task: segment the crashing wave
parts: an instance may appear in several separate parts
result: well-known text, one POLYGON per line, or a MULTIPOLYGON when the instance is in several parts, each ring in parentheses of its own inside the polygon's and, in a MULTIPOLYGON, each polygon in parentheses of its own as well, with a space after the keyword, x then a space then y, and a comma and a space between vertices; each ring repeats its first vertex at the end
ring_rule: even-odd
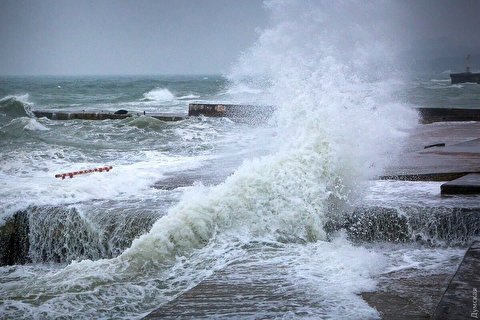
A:
POLYGON ((148 92, 144 93, 144 101, 171 101, 175 99, 175 98, 174 94, 167 89, 165 88, 156 88, 148 92))

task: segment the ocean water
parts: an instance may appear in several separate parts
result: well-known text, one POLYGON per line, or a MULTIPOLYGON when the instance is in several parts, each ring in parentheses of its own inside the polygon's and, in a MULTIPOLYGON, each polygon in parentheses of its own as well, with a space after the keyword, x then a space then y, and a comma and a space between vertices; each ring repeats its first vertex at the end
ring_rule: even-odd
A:
POLYGON ((17 212, 26 211, 29 222, 29 264, 0 267, 0 317, 8 319, 95 318, 138 319, 236 261, 251 261, 252 269, 276 265, 294 293, 308 293, 311 303, 289 312, 264 310, 263 317, 375 319, 381 315, 357 294, 375 289, 380 276, 403 269, 429 274, 454 271, 465 249, 457 246, 390 245, 383 243, 353 244, 344 234, 328 234, 324 226, 354 207, 366 203, 394 205, 407 202, 412 185, 421 190, 435 203, 435 183, 371 182, 395 156, 418 121, 414 107, 480 107, 479 87, 472 84, 450 86, 447 73, 397 77, 389 69, 393 62, 388 37, 374 25, 382 11, 364 3, 343 3, 272 1, 266 4, 272 24, 260 33, 257 43, 241 56, 228 75, 27 77, 1 77, 0 85, 0 224, 17 212), (177 122, 164 122, 143 116, 120 120, 88 121, 57 121, 33 118, 31 110, 53 109, 114 111, 120 109, 142 112, 186 113, 190 102, 209 102, 271 104, 278 108, 270 120, 261 126, 218 118, 197 117, 177 122), (112 165, 114 170, 62 180, 53 178, 58 173, 94 168, 112 165), (178 188, 155 188, 157 182, 187 176, 198 182, 178 188), (345 16, 345 4, 366 15, 345 16), (354 44, 343 41, 346 34, 354 36, 354 44))

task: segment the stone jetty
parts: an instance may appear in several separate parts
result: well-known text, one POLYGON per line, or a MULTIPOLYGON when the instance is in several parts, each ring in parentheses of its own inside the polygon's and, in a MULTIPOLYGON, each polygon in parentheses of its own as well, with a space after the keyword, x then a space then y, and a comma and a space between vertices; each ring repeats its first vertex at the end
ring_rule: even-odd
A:
MULTIPOLYGON (((89 111, 81 110, 75 111, 53 110, 33 110, 32 112, 37 118, 45 117, 52 120, 75 120, 73 119, 89 120, 123 119, 142 115, 152 117, 164 121, 175 121, 184 120, 190 117, 200 116, 211 117, 226 117, 234 121, 257 124, 267 121, 271 116, 275 110, 275 106, 268 106, 214 103, 190 103, 188 110, 188 116, 183 114, 135 112, 124 110, 119 110, 115 112, 103 111, 89 111)), ((440 108, 418 108, 418 110, 422 123, 426 123, 457 121, 480 121, 480 110, 476 109, 440 108)))
POLYGON ((176 121, 185 120, 188 116, 181 114, 153 113, 125 112, 110 112, 100 111, 96 112, 92 111, 69 111, 47 110, 33 110, 32 113, 38 118, 45 117, 52 120, 103 120, 112 119, 116 120, 120 119, 124 119, 137 116, 146 116, 155 118, 159 120, 166 121, 176 121))

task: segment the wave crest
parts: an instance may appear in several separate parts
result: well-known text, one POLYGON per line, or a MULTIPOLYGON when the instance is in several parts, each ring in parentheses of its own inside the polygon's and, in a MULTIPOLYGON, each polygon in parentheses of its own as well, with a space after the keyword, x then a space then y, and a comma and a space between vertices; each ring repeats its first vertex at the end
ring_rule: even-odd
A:
POLYGON ((156 88, 148 92, 144 93, 144 101, 171 101, 175 99, 175 95, 166 88, 156 88))
MULTIPOLYGON (((389 36, 380 34, 376 24, 363 17, 378 14, 376 6, 353 2, 340 3, 318 2, 270 1, 267 6, 273 17, 273 25, 262 33, 256 45, 244 55, 229 77, 234 93, 236 88, 263 88, 250 92, 254 100, 256 94, 278 108, 273 122, 275 133, 268 142, 274 151, 271 155, 245 163, 223 184, 186 197, 164 217, 155 224, 150 232, 136 241, 122 256, 136 261, 161 260, 205 245, 219 233, 231 233, 237 237, 269 238, 278 241, 313 241, 326 238, 322 225, 329 219, 334 219, 353 203, 361 192, 364 181, 380 173, 406 136, 404 131, 417 123, 416 113, 407 106, 395 101, 391 88, 398 86, 386 77, 393 62, 388 42, 377 43, 389 36), (352 35, 359 37, 354 43, 344 41, 341 36, 352 35), (363 14, 345 17, 343 12, 362 12, 363 14)), ((246 90, 241 90, 242 99, 246 90)))
POLYGON ((21 118, 16 118, 12 120, 7 124, 0 128, 0 132, 14 137, 18 137, 22 136, 27 132, 44 131, 48 131, 49 129, 37 121, 36 119, 27 117, 19 117, 21 118))
POLYGON ((0 99, 0 114, 4 117, 10 118, 14 118, 26 116, 32 116, 31 110, 31 104, 28 100, 29 96, 27 93, 23 95, 17 96, 9 95, 11 96, 6 96, 0 99))

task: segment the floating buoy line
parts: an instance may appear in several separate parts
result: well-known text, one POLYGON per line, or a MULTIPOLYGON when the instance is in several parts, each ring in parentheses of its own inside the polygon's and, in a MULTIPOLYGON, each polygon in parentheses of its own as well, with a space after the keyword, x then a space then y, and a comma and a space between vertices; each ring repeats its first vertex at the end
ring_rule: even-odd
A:
POLYGON ((98 172, 107 172, 113 169, 113 167, 111 166, 105 166, 103 167, 102 167, 91 169, 77 171, 65 173, 57 174, 56 173, 55 178, 59 178, 64 179, 67 177, 73 178, 73 176, 83 174, 98 172))

